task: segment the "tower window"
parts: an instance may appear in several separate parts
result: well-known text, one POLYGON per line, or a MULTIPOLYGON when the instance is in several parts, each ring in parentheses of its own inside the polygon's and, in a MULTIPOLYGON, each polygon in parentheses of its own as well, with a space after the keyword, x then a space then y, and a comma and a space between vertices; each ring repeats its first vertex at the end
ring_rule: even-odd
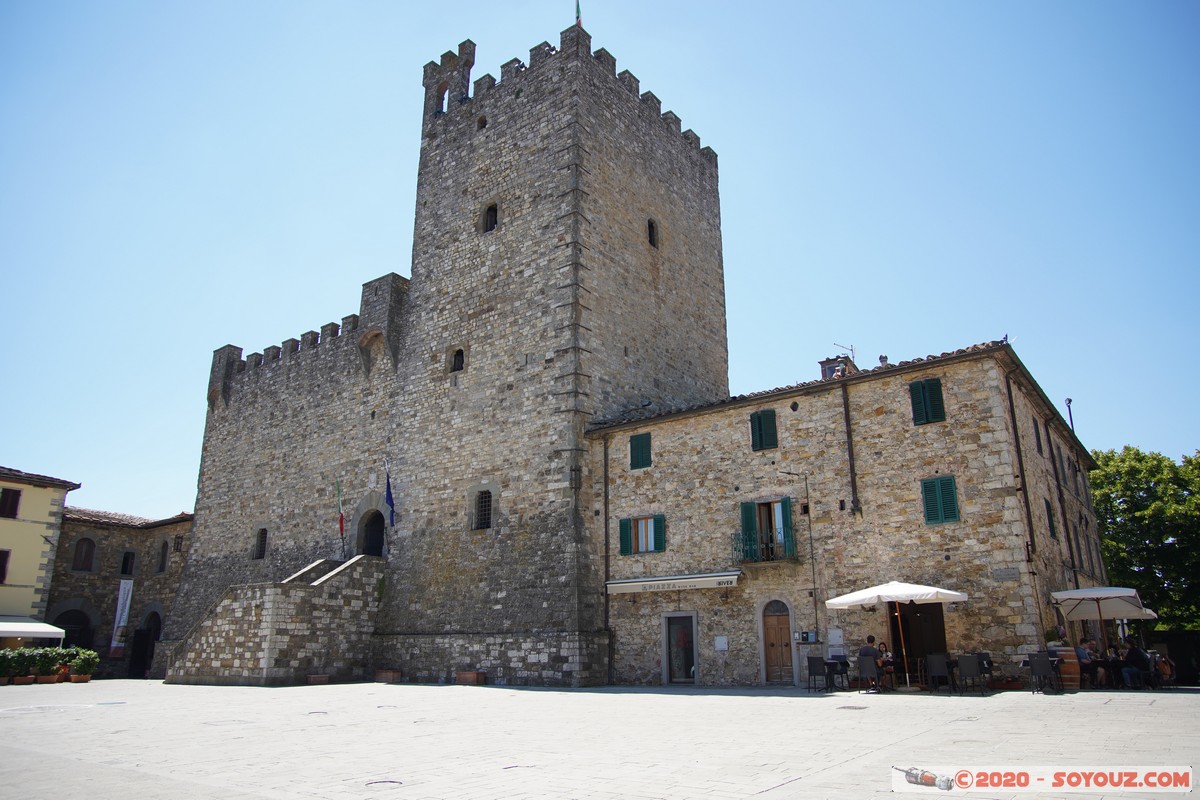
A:
POLYGON ((252 555, 252 560, 260 560, 265 559, 267 544, 268 532, 266 528, 260 528, 257 532, 252 555))
POLYGON ((496 229, 498 225, 498 206, 495 202, 485 208, 482 221, 482 228, 483 232, 490 232, 496 229))
POLYGON ((477 130, 482 130, 486 128, 488 123, 486 116, 480 116, 477 121, 477 130))
POLYGON ((450 372, 454 372, 463 371, 465 367, 465 354, 463 349, 459 348, 454 351, 451 359, 450 372))
POLYGON ((168 543, 165 539, 161 544, 157 572, 162 573, 166 571, 169 557, 169 547, 168 543))
POLYGON ((127 576, 133 575, 135 556, 135 552, 126 551, 123 555, 120 570, 120 575, 127 576))
POLYGON ((647 240, 650 246, 657 248, 659 245, 659 236, 658 225, 654 219, 647 219, 647 240))
POLYGON ((488 490, 482 490, 477 493, 475 497, 474 520, 472 527, 475 530, 484 530, 492 528, 492 493, 488 490))

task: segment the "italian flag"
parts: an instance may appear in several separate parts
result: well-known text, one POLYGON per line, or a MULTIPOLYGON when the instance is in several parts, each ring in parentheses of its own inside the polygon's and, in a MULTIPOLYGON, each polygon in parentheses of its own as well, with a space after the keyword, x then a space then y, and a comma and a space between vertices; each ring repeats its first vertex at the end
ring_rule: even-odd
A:
POLYGON ((576 5, 576 26, 582 28, 581 12, 579 0, 577 0, 576 5))

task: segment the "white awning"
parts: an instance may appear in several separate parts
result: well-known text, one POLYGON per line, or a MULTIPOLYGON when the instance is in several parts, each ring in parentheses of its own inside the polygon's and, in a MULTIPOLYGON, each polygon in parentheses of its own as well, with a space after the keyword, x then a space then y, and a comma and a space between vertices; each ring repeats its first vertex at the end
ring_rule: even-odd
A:
POLYGON ((61 628, 29 618, 0 616, 0 638, 16 637, 28 639, 41 639, 45 638, 62 640, 65 636, 65 631, 61 628))
POLYGON ((736 587, 740 571, 724 572, 615 580, 606 582, 607 594, 613 594, 717 588, 736 587))

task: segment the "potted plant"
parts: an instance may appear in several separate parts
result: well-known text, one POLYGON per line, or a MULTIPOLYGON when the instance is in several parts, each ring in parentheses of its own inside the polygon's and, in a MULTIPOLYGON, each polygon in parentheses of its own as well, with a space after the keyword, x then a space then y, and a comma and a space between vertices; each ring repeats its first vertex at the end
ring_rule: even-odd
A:
POLYGON ((94 671, 100 663, 100 658, 95 651, 87 649, 80 649, 70 664, 72 672, 70 679, 72 683, 84 683, 89 681, 94 671))
POLYGON ((59 662, 59 648, 38 648, 32 651, 32 669, 37 678, 37 683, 58 683, 57 669, 59 662))
POLYGON ((10 656, 11 682, 15 685, 28 685, 34 683, 35 679, 32 673, 32 658, 33 648, 20 648, 12 651, 10 656))

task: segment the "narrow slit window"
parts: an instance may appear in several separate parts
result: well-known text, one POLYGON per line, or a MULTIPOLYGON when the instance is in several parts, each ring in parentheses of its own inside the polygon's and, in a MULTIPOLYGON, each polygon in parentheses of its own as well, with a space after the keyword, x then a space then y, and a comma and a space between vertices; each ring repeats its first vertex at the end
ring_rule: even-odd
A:
POLYGON ((168 542, 164 540, 161 544, 157 572, 162 573, 166 571, 169 557, 169 547, 168 542))
POLYGON ((495 230, 498 225, 498 204, 492 203, 486 207, 483 217, 483 232, 490 232, 495 230))
POLYGON ((135 553, 127 551, 123 554, 120 571, 120 575, 127 576, 133 575, 135 558, 135 553))
POLYGON ((650 246, 657 248, 659 245, 659 236, 658 225, 655 220, 649 219, 647 222, 647 240, 650 246))
POLYGON ((268 532, 266 528, 262 528, 257 531, 252 556, 252 560, 261 560, 265 558, 267 548, 268 532))

